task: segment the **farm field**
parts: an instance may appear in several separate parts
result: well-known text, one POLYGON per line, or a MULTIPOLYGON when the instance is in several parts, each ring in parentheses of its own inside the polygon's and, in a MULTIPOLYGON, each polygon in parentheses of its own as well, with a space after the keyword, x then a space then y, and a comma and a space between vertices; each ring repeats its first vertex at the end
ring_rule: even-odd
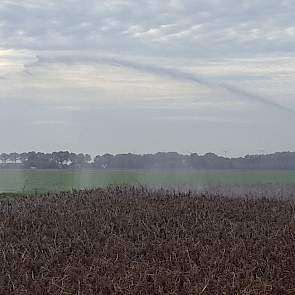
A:
POLYGON ((217 170, 189 171, 177 170, 171 171, 149 170, 77 170, 0 170, 0 193, 7 192, 35 192, 60 191, 69 191, 73 189, 85 189, 101 187, 105 187, 111 185, 143 185, 151 187, 174 187, 178 188, 187 187, 194 189, 206 187, 222 185, 226 186, 253 185, 266 185, 270 184, 277 185, 295 185, 295 171, 250 171, 228 170, 217 170))
POLYGON ((66 193, 48 193, 41 198, 29 197, 0 201, 0 286, 1 294, 107 294, 122 295, 201 294, 205 295, 234 294, 256 295, 261 294, 285 295, 295 293, 295 242, 294 238, 295 220, 295 212, 294 201, 259 198, 231 198, 217 194, 175 193, 164 190, 151 191, 143 188, 117 187, 113 188, 66 193))

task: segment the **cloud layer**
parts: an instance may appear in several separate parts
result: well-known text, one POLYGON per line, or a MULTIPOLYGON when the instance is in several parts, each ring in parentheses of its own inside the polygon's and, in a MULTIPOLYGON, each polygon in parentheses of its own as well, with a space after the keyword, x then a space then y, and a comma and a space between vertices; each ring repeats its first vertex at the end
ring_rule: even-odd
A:
POLYGON ((292 111, 295 107, 295 4, 293 0, 253 0, 249 1, 219 0, 149 0, 145 1, 125 0, 86 0, 82 2, 77 0, 1 0, 0 5, 0 109, 1 122, 0 131, 8 137, 4 149, 44 149, 67 148, 90 152, 105 152, 175 150, 185 152, 186 146, 191 150, 203 152, 211 150, 219 152, 232 146, 233 153, 239 154, 269 147, 271 151, 275 149, 292 149, 295 143, 288 135, 287 128, 294 120, 292 111), (18 129, 30 128, 31 133, 20 143, 11 135, 18 129), (124 125, 128 134, 128 144, 122 143, 121 133, 124 125), (97 131, 106 139, 104 143, 90 137, 97 131), (181 145, 178 139, 180 133, 186 134, 181 145), (59 144, 49 143, 44 133, 52 141, 54 137, 59 144), (82 130, 89 132, 88 143, 82 130), (199 136, 191 136, 194 129, 198 131, 199 136), (278 139, 271 137, 276 131, 278 139), (142 133, 146 134, 147 140, 143 139, 142 133), (231 138, 227 130, 232 130, 231 138), (59 125, 59 132, 55 132, 59 125))
POLYGON ((8 48, 21 48, 43 50, 53 49, 58 50, 72 49, 77 50, 106 50, 142 53, 148 51, 153 54, 162 55, 183 55, 195 57, 202 56, 246 55, 269 52, 282 52, 286 54, 292 53, 295 45, 294 1, 290 0, 279 1, 273 0, 248 1, 222 0, 165 0, 161 1, 153 0, 144 1, 126 0, 88 0, 83 2, 76 0, 27 0, 23 1, 11 0, 3 0, 0 4, 0 13, 1 17, 0 28, 1 46, 8 48))

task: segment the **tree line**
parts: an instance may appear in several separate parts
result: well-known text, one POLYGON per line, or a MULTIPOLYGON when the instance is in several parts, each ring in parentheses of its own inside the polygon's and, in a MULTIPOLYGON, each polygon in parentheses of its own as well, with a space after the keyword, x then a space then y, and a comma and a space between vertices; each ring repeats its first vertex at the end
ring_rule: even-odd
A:
POLYGON ((0 153, 1 166, 5 168, 29 168, 46 169, 69 168, 77 168, 90 167, 91 157, 89 154, 85 154, 81 153, 78 154, 67 151, 62 151, 50 153, 46 153, 31 151, 33 152, 18 153, 14 152, 9 154, 5 153, 0 153))
POLYGON ((4 153, 0 154, 1 168, 54 169, 82 168, 101 169, 295 169, 295 152, 281 152, 265 155, 248 155, 244 157, 232 158, 219 156, 213 153, 208 153, 204 155, 200 155, 193 153, 189 155, 185 155, 174 152, 160 152, 153 154, 120 154, 114 155, 110 154, 98 155, 92 159, 90 155, 81 153, 78 154, 67 151, 62 151, 50 153, 33 152, 24 153, 4 153))

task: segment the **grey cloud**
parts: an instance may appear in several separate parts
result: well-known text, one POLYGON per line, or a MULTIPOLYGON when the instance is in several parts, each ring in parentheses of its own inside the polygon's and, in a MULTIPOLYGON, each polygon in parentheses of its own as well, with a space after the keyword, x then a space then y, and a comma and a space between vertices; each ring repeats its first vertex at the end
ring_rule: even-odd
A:
POLYGON ((252 1, 216 0, 206 0, 160 1, 156 0, 144 1, 118 1, 105 0, 101 1, 85 0, 82 5, 79 0, 43 1, 4 1, 0 3, 0 35, 2 42, 2 47, 11 48, 32 48, 40 50, 55 49, 83 49, 110 50, 117 53, 127 51, 148 54, 167 55, 208 56, 257 54, 282 52, 291 54, 295 45, 295 34, 291 29, 295 28, 294 13, 294 4, 292 0, 279 1, 271 0, 252 1), (137 25, 139 29, 136 39, 133 35, 137 32, 125 34, 137 25), (251 36, 253 30, 261 31, 256 37, 251 36), (150 32, 159 32, 158 38, 150 32), (193 30, 198 25, 202 26, 200 30, 193 30), (174 24, 173 28, 164 27, 170 24, 174 24))

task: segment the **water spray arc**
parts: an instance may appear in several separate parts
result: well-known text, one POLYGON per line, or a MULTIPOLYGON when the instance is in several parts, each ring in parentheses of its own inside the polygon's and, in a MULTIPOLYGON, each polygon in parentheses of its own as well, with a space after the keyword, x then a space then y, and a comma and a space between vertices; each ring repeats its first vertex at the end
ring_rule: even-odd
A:
POLYGON ((82 63, 87 64, 95 64, 106 65, 134 70, 140 72, 155 75, 160 77, 169 78, 177 81, 188 82, 194 84, 202 85, 214 90, 218 90, 229 93, 242 100, 249 102, 253 102, 283 112, 295 115, 295 110, 289 107, 271 100, 263 96, 255 94, 235 86, 225 83, 221 83, 215 82, 199 74, 197 75, 193 73, 184 71, 177 69, 158 66, 136 62, 131 61, 119 58, 109 57, 99 57, 63 56, 54 57, 42 56, 37 56, 36 60, 34 63, 25 66, 25 71, 31 73, 30 69, 38 65, 47 64, 54 64, 58 63, 67 65, 80 64, 82 63))

